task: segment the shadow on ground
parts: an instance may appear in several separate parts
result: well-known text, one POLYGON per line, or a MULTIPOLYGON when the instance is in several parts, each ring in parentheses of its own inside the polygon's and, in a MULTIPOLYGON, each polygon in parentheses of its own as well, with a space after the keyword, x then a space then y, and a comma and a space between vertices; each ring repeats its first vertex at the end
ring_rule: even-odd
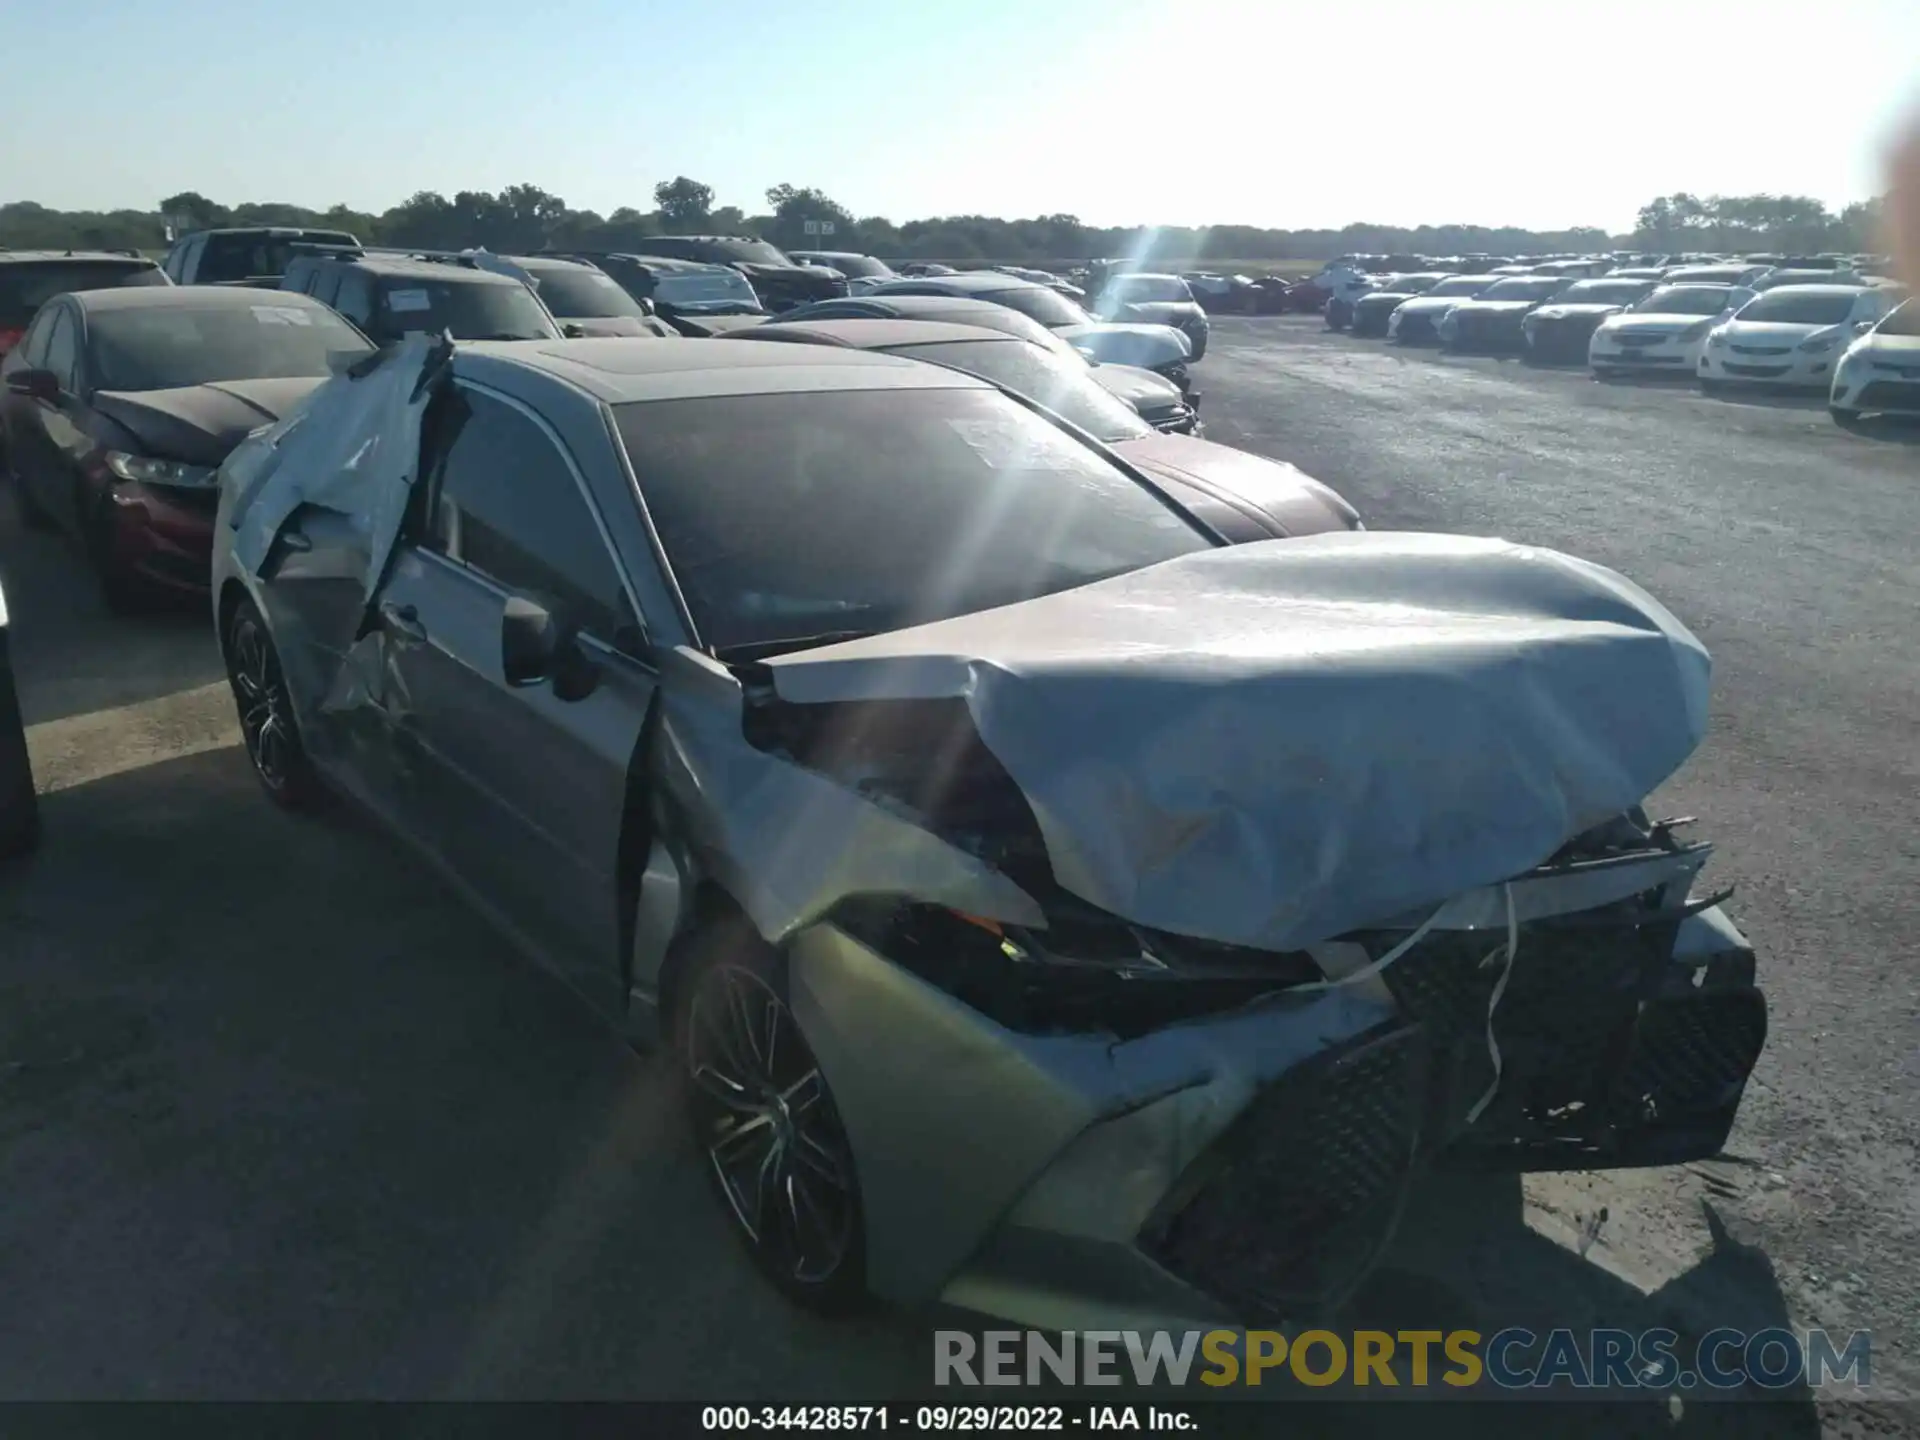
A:
MULTIPOLYGON (((239 751, 229 748, 132 770, 45 797, 48 841, 35 858, 0 874, 0 1279, 0 1394, 12 1398, 666 1398, 866 1401, 929 1395, 936 1314, 886 1314, 829 1326, 795 1313, 762 1284, 733 1245, 682 1132, 659 1063, 635 1057, 555 984, 496 939, 417 864, 345 816, 296 819, 262 800, 239 751)), ((1392 1256, 1338 1325, 1386 1329, 1688 1328, 1704 1312, 1752 1331, 1785 1319, 1766 1257, 1722 1244, 1673 1285, 1646 1296, 1527 1227, 1516 1182, 1445 1178, 1420 1189, 1392 1256)), ((1813 1435, 1814 1411, 1795 1405, 1637 1406, 1588 1424, 1586 1407, 1554 1407, 1555 1430, 1592 1434, 1813 1435)), ((1499 1404, 1337 1407, 1300 1400, 1284 1405, 1290 1432, 1490 1434, 1520 1412, 1499 1404)))

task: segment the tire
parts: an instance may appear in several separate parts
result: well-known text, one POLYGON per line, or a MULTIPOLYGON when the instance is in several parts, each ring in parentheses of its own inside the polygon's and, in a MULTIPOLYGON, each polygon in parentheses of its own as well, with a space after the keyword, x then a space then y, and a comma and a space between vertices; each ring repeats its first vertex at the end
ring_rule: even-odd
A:
POLYGON ((40 837, 40 819, 29 754, 11 666, 8 628, 0 623, 0 861, 20 857, 35 849, 40 837))
POLYGON ((1711 397, 1716 397, 1725 393, 1725 383, 1716 379, 1701 377, 1698 382, 1702 394, 1711 397))
POLYGON ((689 1126, 724 1215, 762 1274, 791 1302, 818 1315, 853 1314, 870 1303, 866 1282, 864 1217, 850 1143, 830 1092, 788 1004, 786 959, 737 915, 725 915, 684 937, 685 952, 674 960, 674 1064, 689 1126))
POLYGON ((321 789, 299 734, 276 649, 262 617, 250 598, 241 600, 222 635, 223 654, 249 761, 263 789, 274 803, 289 810, 310 810, 320 798, 321 789))
POLYGON ((1862 412, 1843 408, 1830 406, 1829 410, 1830 416, 1834 423, 1843 428, 1853 429, 1862 423, 1862 412))
POLYGON ((0 479, 7 483, 13 494, 15 510, 25 528, 44 532, 55 528, 53 519, 33 498, 19 475, 13 470, 9 454, 4 446, 0 444, 0 479))
POLYGON ((1592 370, 1593 377, 1596 381, 1607 382, 1617 380, 1619 376, 1619 371, 1612 367, 1593 365, 1592 370))

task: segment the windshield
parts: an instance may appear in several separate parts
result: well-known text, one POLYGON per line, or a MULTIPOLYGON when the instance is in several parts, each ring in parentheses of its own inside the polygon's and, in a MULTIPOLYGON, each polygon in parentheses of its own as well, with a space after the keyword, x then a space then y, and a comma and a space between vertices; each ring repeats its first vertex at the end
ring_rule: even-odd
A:
POLYGON ((168 283, 162 271, 151 261, 128 258, 117 260, 64 260, 45 262, 0 263, 0 330, 23 330, 43 303, 54 295, 75 291, 131 285, 162 285, 168 283))
POLYGON ((1067 325, 1093 323, 1093 317, 1071 299, 1050 288, 1034 285, 979 293, 978 297, 1011 308, 1051 328, 1067 325))
POLYGON ((728 261, 777 266, 788 266, 793 263, 784 253, 770 243, 757 239, 738 237, 718 239, 702 243, 700 248, 704 253, 700 258, 721 257, 728 261))
POLYGON ((300 245, 329 245, 351 247, 358 243, 353 235, 346 232, 311 230, 278 235, 258 232, 209 235, 192 278, 198 283, 213 283, 283 275, 300 245))
POLYGON ((510 340, 559 338, 557 330, 536 298, 523 284, 413 278, 392 278, 382 286, 379 312, 375 325, 383 338, 419 332, 450 332, 456 340, 510 340))
POLYGON ((1877 326, 1877 333, 1896 336, 1920 336, 1920 306, 1910 300, 1898 306, 1877 326))
POLYGON ((101 389, 119 391, 157 390, 232 380, 327 376, 331 354, 367 354, 371 347, 345 320, 318 303, 262 295, 262 304, 146 307, 97 311, 88 316, 89 350, 101 389))
POLYGON ((1556 304, 1606 304, 1629 305, 1649 295, 1655 287, 1655 282, 1647 280, 1609 279, 1581 280, 1556 297, 1556 304))
POLYGON ((1092 449, 997 391, 908 389, 699 398, 620 405, 614 414, 671 567, 705 642, 719 652, 777 648, 834 631, 875 632, 965 614, 1075 587, 1208 548, 1209 542, 1179 514, 1092 449))
POLYGON ((597 270, 573 266, 540 265, 525 267, 537 283, 536 294, 554 316, 564 319, 582 319, 644 316, 644 312, 628 293, 609 276, 597 270))
POLYGON ((1476 296, 1485 292, 1496 282, 1485 276, 1457 277, 1441 281, 1425 293, 1432 298, 1461 296, 1468 297, 1476 296))
POLYGON ((760 302, 749 281, 737 271, 718 266, 715 270, 686 272, 654 271, 652 297, 656 303, 683 310, 709 306, 742 306, 757 310, 760 302))
POLYGON ((1732 291, 1729 287, 1698 285, 1667 286, 1656 291, 1634 308, 1636 313, 1711 316, 1721 313, 1731 301, 1732 291))
POLYGON ((1779 290, 1760 296, 1741 310, 1736 318, 1741 321, 1827 326, 1843 323, 1853 314, 1857 294, 1851 292, 1797 291, 1787 286, 1779 290))
POLYGON ((1506 277, 1484 291, 1479 298, 1491 301, 1539 300, 1553 297, 1565 284, 1564 278, 1551 276, 1506 277))
POLYGON ((872 257, 852 254, 832 254, 821 252, 795 253, 794 258, 803 262, 835 269, 848 278, 891 278, 895 273, 885 263, 872 257))
POLYGON ((1193 296, 1186 282, 1176 277, 1158 276, 1122 276, 1113 281, 1110 293, 1118 300, 1129 302, 1190 302, 1193 296))
POLYGON ((1107 444, 1137 438, 1154 433, 1135 411, 1094 381, 1084 360, 1073 362, 1040 347, 1019 340, 989 341, 981 340, 890 347, 889 353, 961 369, 1026 396, 1107 444))

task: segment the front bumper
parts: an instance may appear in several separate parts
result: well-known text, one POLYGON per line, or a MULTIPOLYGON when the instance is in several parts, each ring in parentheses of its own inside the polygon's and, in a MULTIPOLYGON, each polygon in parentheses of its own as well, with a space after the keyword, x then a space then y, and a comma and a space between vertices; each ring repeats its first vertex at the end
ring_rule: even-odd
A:
POLYGON ((1350 323, 1350 333, 1357 337, 1379 337, 1388 335, 1393 314, 1399 302, 1379 304, 1372 304, 1362 301, 1353 307, 1350 323))
POLYGON ((1588 361, 1592 338, 1598 322, 1593 320, 1563 319, 1537 322, 1530 327, 1523 327, 1523 350, 1528 360, 1544 364, 1584 364, 1588 361))
POLYGON ((1400 344, 1432 344, 1438 341, 1438 322, 1443 312, 1415 311, 1408 312, 1404 306, 1394 310, 1388 320, 1387 333, 1389 339, 1400 344))
POLYGON ((1522 318, 1486 318, 1453 314, 1449 316, 1449 323, 1440 329, 1441 338, 1447 349, 1456 351, 1497 354, 1518 352, 1523 346, 1522 318))
MULTIPOLYGON (((1042 1329, 1208 1327, 1303 1314, 1375 1251, 1424 1166, 1514 1171, 1671 1163, 1719 1152, 1764 1039, 1766 1014, 1749 947, 1718 909, 1636 925, 1611 908, 1614 924, 1527 920, 1495 1022, 1503 1064, 1493 1101, 1473 1124, 1464 1117, 1494 1079, 1485 1035, 1496 970, 1480 963, 1506 930, 1438 927, 1381 975, 1178 1023, 1142 1036, 1013 1033, 895 965, 835 925, 816 925, 795 939, 788 972, 795 1010, 847 1126, 863 1190, 869 1283, 881 1297, 904 1303, 943 1302, 1042 1329)), ((1372 954, 1401 936, 1366 936, 1372 954)))
POLYGON ((1589 346, 1588 359, 1593 369, 1655 374, 1662 373, 1692 376, 1697 369, 1704 339, 1684 340, 1679 332, 1661 333, 1601 330, 1595 334, 1589 346))
POLYGON ((1791 347, 1760 347, 1729 344, 1720 348, 1703 347, 1695 371, 1700 380, 1721 383, 1826 390, 1831 386, 1834 368, 1843 352, 1838 348, 1812 355, 1791 347))
POLYGON ((117 568, 152 585, 190 595, 204 594, 209 586, 217 492, 213 490, 179 490, 120 481, 110 493, 106 552, 102 558, 117 568))
POLYGON ((1835 375, 1829 402, 1833 409, 1857 413, 1871 413, 1920 417, 1920 366, 1899 367, 1855 364, 1835 375))

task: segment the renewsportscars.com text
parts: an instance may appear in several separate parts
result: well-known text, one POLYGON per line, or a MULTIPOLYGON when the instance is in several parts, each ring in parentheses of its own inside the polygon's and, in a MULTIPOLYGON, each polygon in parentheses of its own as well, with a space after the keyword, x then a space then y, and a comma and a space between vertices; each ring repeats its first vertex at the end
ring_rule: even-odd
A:
POLYGON ((1863 1391, 1871 1385, 1871 1333, 1770 1328, 1749 1332, 1725 1327, 1685 1340, 1675 1330, 1558 1329, 1542 1332, 1516 1327, 1484 1334, 1474 1330, 1234 1331, 990 1331, 978 1338, 961 1330, 935 1332, 935 1384, 943 1386, 1165 1385, 1420 1388, 1527 1390, 1778 1390, 1849 1385, 1863 1391))

